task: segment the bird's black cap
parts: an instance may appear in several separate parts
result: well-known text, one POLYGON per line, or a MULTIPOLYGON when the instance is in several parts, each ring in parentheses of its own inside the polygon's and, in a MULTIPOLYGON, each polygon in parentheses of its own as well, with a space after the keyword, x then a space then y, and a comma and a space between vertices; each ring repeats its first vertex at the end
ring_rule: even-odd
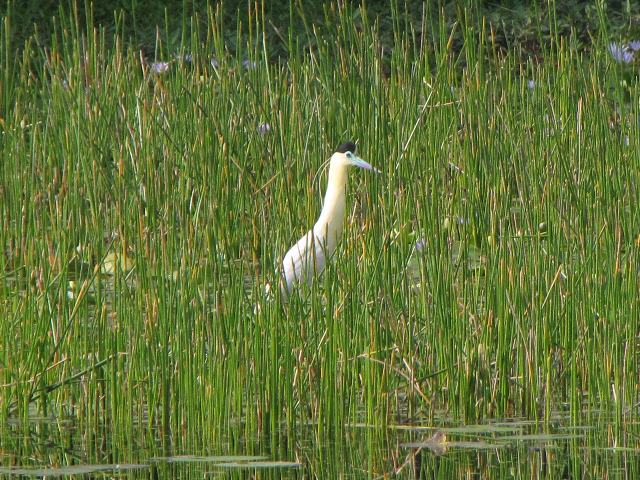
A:
POLYGON ((356 153, 356 146, 353 142, 349 141, 342 144, 337 148, 336 152, 341 153, 345 153, 348 151, 352 153, 356 153))

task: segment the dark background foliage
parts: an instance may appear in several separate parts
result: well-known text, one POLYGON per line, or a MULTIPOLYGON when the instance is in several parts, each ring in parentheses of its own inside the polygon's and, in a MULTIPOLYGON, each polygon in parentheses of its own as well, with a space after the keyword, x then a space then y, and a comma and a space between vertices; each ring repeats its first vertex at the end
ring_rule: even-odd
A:
MULTIPOLYGON (((484 26, 489 29, 496 47, 507 50, 517 47, 527 54, 535 54, 560 37, 573 36, 573 40, 587 48, 605 29, 607 38, 627 40, 640 37, 640 4, 623 0, 606 2, 600 7, 593 1, 564 0, 555 2, 523 2, 517 1, 481 2, 433 1, 427 2, 372 0, 359 7, 346 1, 341 9, 334 3, 325 3, 318 7, 319 3, 300 0, 267 1, 257 7, 265 11, 267 36, 274 56, 285 54, 292 37, 300 45, 311 43, 309 25, 330 25, 332 16, 339 14, 353 15, 356 21, 365 11, 370 21, 377 21, 383 44, 392 44, 391 8, 397 9, 407 28, 412 28, 419 37, 423 28, 433 26, 442 18, 450 29, 457 22, 466 22, 484 26)), ((2 12, 10 23, 9 34, 16 48, 35 33, 45 45, 49 41, 60 18, 78 17, 81 25, 90 23, 104 28, 108 40, 118 28, 130 44, 158 57, 170 53, 157 51, 157 39, 161 37, 164 48, 174 53, 189 44, 191 31, 202 37, 206 32, 207 12, 219 10, 223 15, 224 33, 227 47, 233 51, 247 30, 239 32, 238 25, 246 25, 255 3, 244 0, 231 0, 224 2, 196 0, 108 0, 96 2, 77 0, 8 0, 2 12)), ((454 48, 459 47, 462 39, 454 36, 454 48)))

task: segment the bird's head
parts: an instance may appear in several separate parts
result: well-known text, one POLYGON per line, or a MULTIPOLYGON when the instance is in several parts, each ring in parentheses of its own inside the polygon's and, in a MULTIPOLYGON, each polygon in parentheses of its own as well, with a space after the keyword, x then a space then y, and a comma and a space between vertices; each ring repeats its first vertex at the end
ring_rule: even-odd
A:
POLYGON ((356 155, 356 145, 352 142, 345 142, 337 148, 336 152, 332 156, 330 162, 331 166, 338 166, 343 167, 354 166, 379 173, 379 171, 367 162, 356 155))

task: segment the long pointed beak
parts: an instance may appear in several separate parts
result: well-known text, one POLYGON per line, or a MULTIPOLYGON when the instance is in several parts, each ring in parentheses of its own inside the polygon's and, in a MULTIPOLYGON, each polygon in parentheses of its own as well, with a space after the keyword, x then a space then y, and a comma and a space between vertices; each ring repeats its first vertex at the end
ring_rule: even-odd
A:
POLYGON ((382 173, 377 169, 359 157, 354 158, 349 161, 352 165, 363 169, 372 171, 376 173, 382 173))

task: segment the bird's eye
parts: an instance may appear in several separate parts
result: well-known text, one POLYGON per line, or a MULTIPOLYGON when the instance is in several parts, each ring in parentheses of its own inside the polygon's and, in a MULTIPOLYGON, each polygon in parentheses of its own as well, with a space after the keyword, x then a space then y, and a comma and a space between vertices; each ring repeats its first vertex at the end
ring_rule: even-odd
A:
POLYGON ((349 151, 346 152, 346 157, 350 159, 352 158, 353 154, 349 151))

